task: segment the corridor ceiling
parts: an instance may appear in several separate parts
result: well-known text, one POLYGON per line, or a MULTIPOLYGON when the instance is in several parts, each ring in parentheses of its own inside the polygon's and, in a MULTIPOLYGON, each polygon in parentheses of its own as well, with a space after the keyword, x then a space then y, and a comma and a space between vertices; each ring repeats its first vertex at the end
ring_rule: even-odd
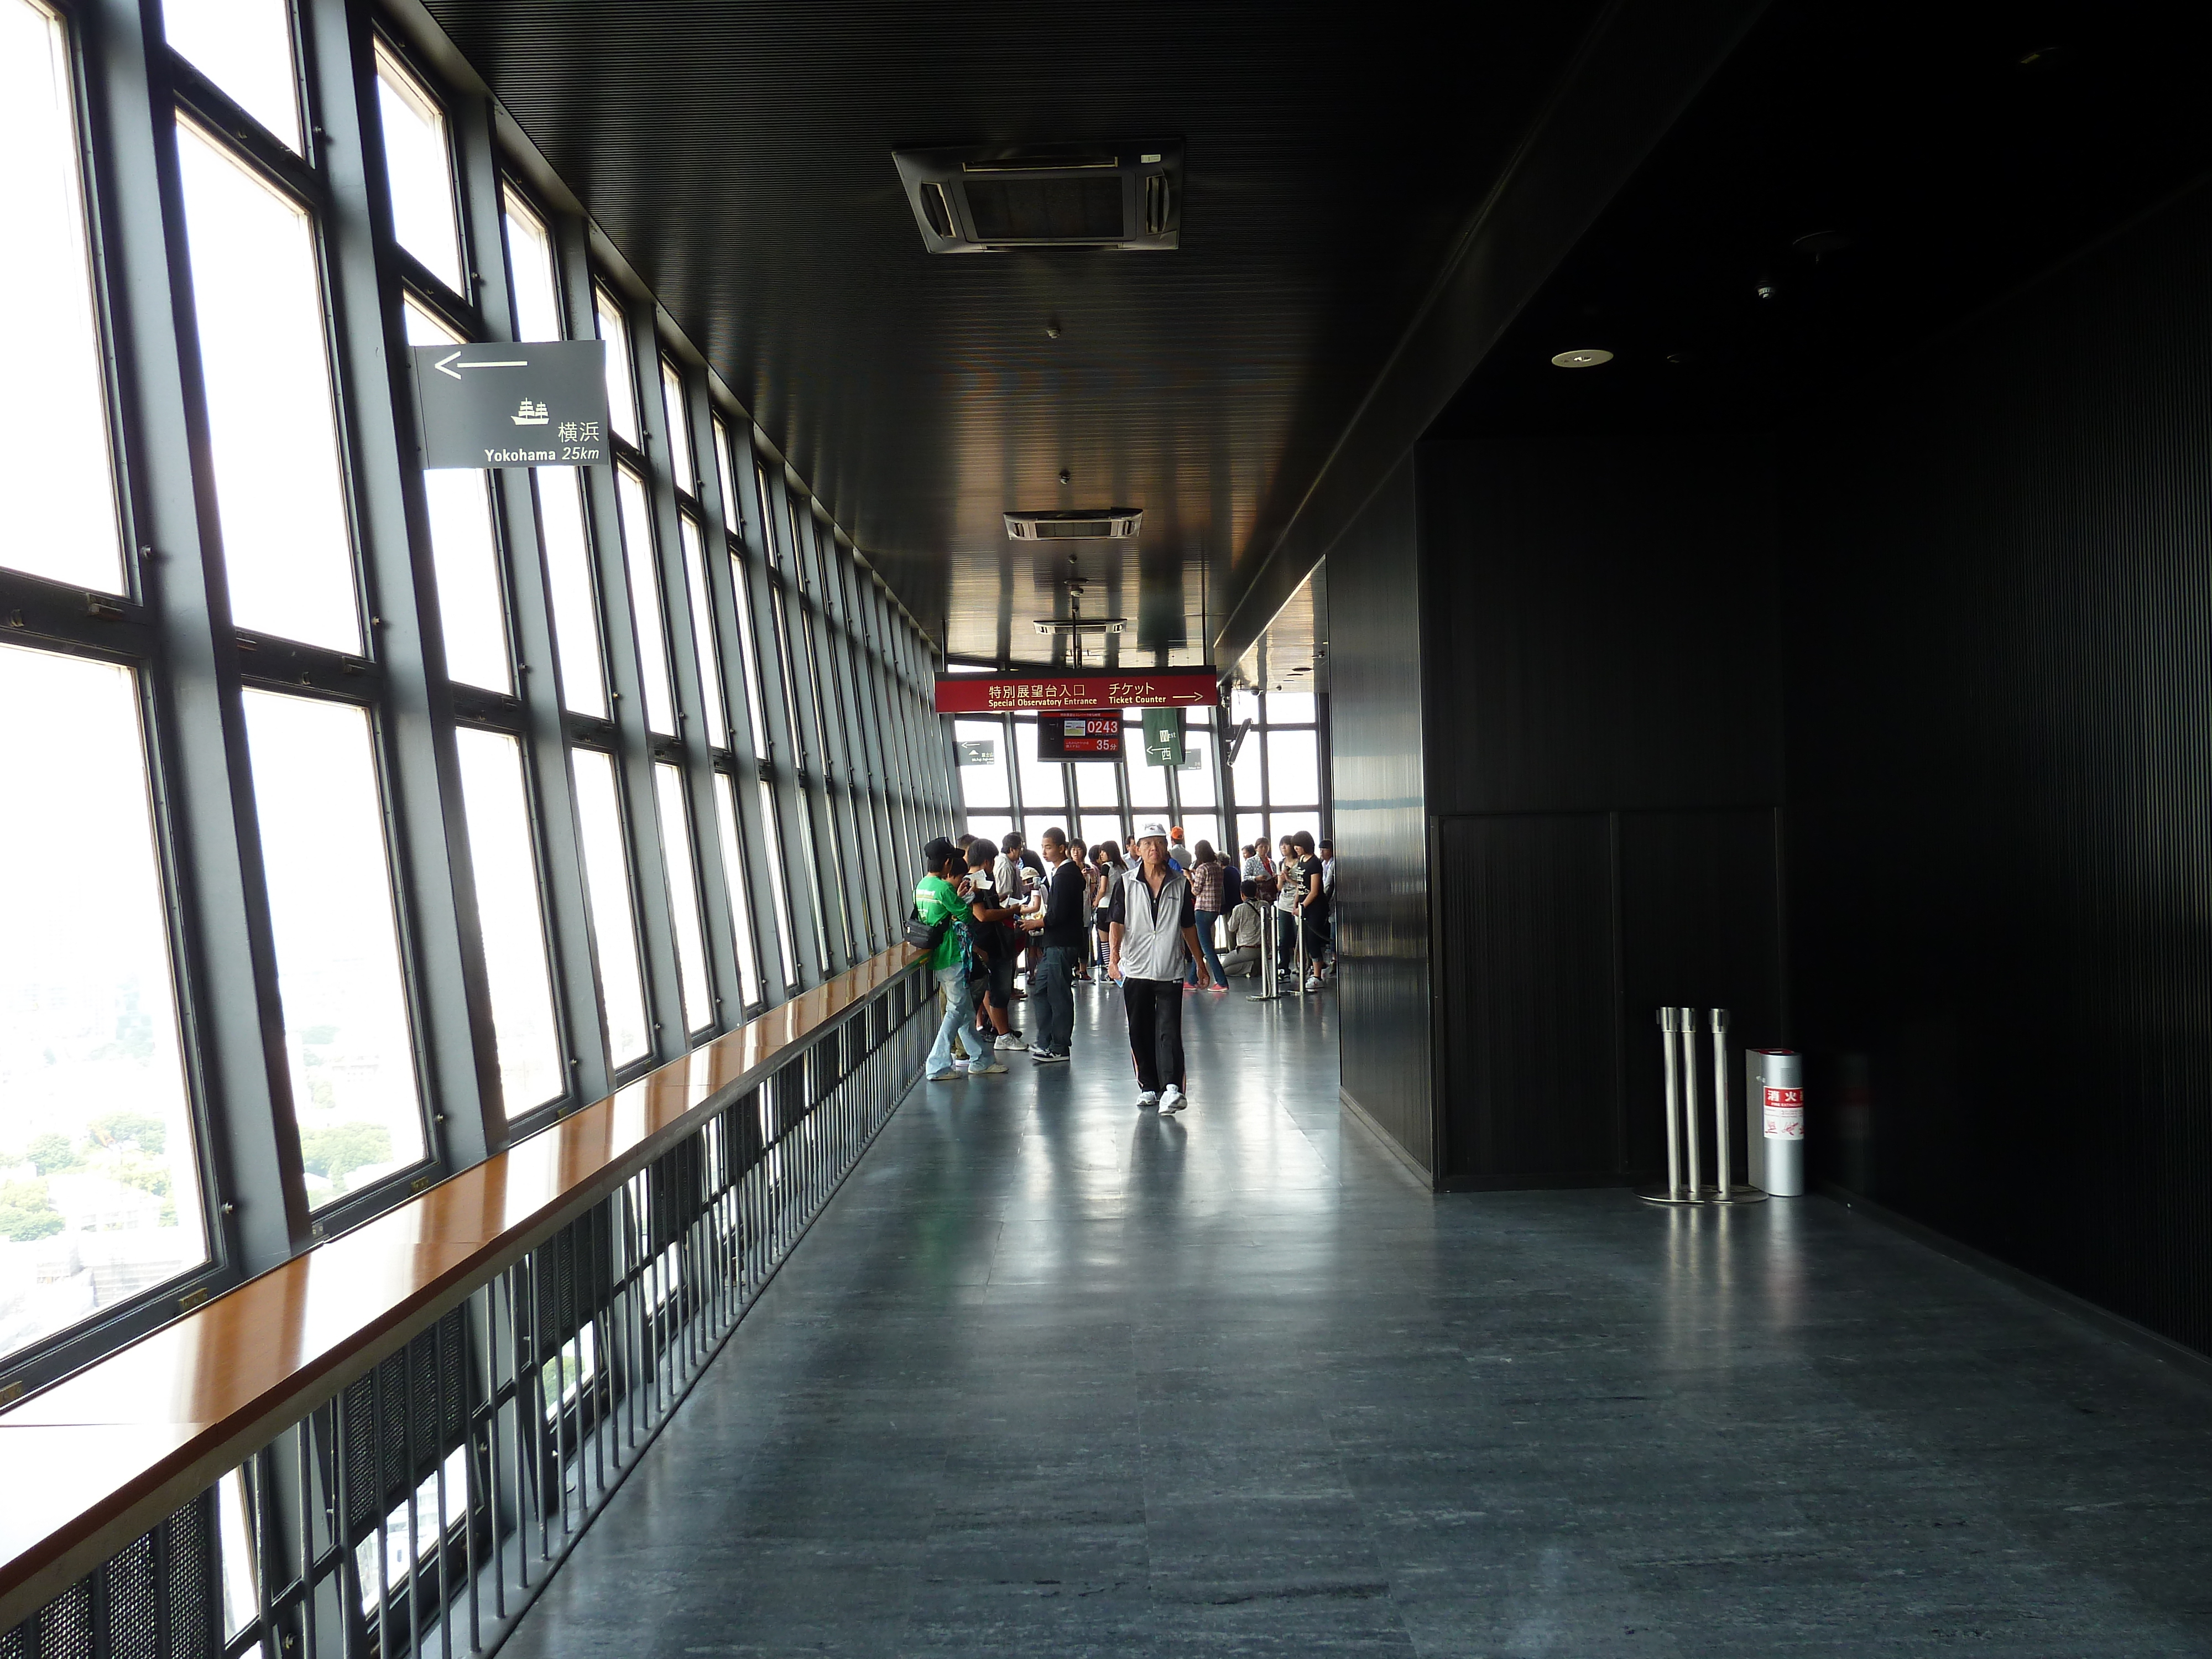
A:
POLYGON ((1257 563, 1273 549, 1593 22, 1597 0, 1438 8, 1172 4, 1030 7, 977 3, 556 3, 555 0, 426 0, 428 11, 856 543, 953 656, 1053 661, 1032 619, 1067 614, 1066 548, 1008 542, 1004 510, 1140 506, 1142 536, 1083 549, 1084 615, 1127 617, 1121 650, 1196 662, 1257 563), (927 253, 891 160, 896 147, 1152 138, 1182 140, 1188 181, 1178 251, 927 253))

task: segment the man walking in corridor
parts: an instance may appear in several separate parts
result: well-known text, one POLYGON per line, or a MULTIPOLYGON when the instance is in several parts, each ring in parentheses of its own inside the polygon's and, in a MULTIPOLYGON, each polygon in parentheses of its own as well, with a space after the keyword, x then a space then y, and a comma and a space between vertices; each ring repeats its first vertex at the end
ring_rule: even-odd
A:
POLYGON ((1187 875, 1169 859, 1169 834, 1164 823, 1140 823, 1133 843, 1139 860, 1115 884, 1109 907, 1109 975, 1122 984, 1133 1059, 1139 1086, 1139 1107, 1172 1115, 1187 1107, 1182 1034, 1182 981, 1187 968, 1195 961, 1198 988, 1211 986, 1211 974, 1200 956, 1193 893, 1187 875))
POLYGON ((1030 981, 1042 1008, 1037 1039, 1030 1052, 1038 1064, 1065 1062, 1070 1058, 1073 1018, 1072 976, 1085 951, 1087 925, 1086 885, 1081 866, 1072 858, 1064 830, 1055 827, 1044 830, 1040 845, 1049 874, 1043 914, 1030 921, 1042 946, 1042 963, 1030 981))

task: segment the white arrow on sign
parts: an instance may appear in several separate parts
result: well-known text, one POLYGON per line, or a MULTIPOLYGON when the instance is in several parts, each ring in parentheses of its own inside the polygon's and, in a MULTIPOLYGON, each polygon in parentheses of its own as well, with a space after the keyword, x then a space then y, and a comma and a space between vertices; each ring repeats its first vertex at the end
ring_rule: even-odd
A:
MULTIPOLYGON (((463 369, 471 369, 529 366, 525 360, 483 360, 460 363, 459 368, 463 369)), ((458 350, 433 365, 438 370, 458 380, 461 375, 451 366, 462 354, 458 350)))

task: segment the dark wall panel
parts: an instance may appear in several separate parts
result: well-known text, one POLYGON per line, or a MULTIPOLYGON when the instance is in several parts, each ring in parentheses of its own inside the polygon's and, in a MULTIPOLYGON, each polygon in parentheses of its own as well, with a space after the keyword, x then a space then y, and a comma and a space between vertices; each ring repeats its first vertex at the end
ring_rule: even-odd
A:
POLYGON ((1824 1058, 1808 1118, 1820 1172, 2199 1348, 2212 1348, 2212 206, 2200 192, 2014 297, 1908 367, 1875 379, 1795 442, 1787 462, 1790 922, 1796 1011, 1808 1053, 1824 1058))
POLYGON ((1340 854, 1335 901, 1340 1064, 1346 1092, 1426 1171, 1437 1167, 1431 1083, 1429 884, 1423 757, 1423 686, 1413 465, 1407 459, 1330 554, 1328 593, 1330 763, 1334 831, 1340 854))
POLYGON ((1437 824, 1437 953, 1446 1120, 1446 1177, 1452 1185, 1528 1184, 1611 1173, 1620 1165, 1620 1097, 1616 1035, 1619 994, 1611 817, 1587 813, 1443 818, 1437 824))
POLYGON ((1732 1008, 1741 1034, 1771 1042, 1782 1030, 1775 821, 1782 786, 1771 453, 1762 440, 1727 436, 1458 441, 1419 450, 1429 800, 1441 845, 1433 875, 1441 969, 1437 1019, 1445 1049, 1444 1137, 1454 1185, 1629 1179, 1656 1172, 1664 1156, 1655 1009, 1661 999, 1732 1008))
POLYGON ((1781 799, 1781 734, 1774 662, 1775 587, 1771 456, 1762 439, 1579 438, 1429 443, 1419 449, 1425 592, 1432 674, 1428 750, 1431 811, 1441 813, 1769 805, 1781 799))

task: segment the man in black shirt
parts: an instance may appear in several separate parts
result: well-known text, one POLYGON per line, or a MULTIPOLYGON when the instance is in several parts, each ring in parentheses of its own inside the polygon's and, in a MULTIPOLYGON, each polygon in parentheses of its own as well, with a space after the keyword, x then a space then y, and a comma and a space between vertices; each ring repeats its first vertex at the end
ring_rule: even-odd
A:
POLYGON ((1066 1062, 1070 1057, 1073 1016, 1071 978, 1086 948, 1086 886, 1080 866, 1071 858, 1064 830, 1048 828, 1040 841, 1049 872, 1044 911, 1026 924, 1041 935, 1042 964, 1031 981, 1043 1006, 1036 1041, 1029 1052, 1038 1064, 1066 1062))

